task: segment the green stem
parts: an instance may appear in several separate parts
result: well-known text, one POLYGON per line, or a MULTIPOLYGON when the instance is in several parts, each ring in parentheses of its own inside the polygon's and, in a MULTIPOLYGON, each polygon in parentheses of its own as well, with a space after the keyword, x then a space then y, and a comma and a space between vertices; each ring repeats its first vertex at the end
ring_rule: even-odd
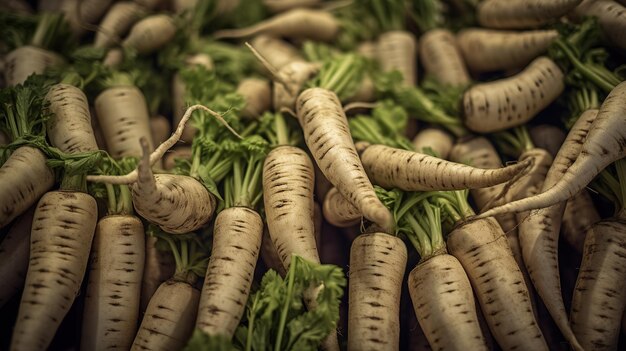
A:
MULTIPOLYGON (((253 332, 255 320, 255 313, 248 313, 248 327, 246 340, 245 351, 252 351, 253 332)), ((260 296, 261 295, 257 293, 254 298, 252 306, 249 311, 255 311, 259 302, 260 296)))
POLYGON ((260 181, 262 173, 263 167, 263 163, 261 162, 256 162, 254 166, 254 171, 251 176, 250 180, 249 180, 247 189, 248 195, 247 193, 248 198, 252 198, 252 195, 256 194, 257 190, 257 189, 260 185, 260 181))
POLYGON ((230 172, 232 166, 233 166, 231 158, 222 158, 217 165, 210 169, 209 174, 212 179, 216 182, 219 182, 225 178, 230 172))
POLYGON ((408 223, 412 230, 415 235, 420 247, 421 247, 421 251, 416 247, 421 257, 428 257, 432 255, 433 250, 430 242, 428 239, 428 235, 421 226, 412 214, 408 213, 403 217, 408 223))
POLYGON ((523 125, 516 128, 515 131, 517 137, 520 142, 521 147, 521 151, 524 152, 528 151, 534 148, 535 147, 533 142, 528 131, 528 128, 524 125, 523 125))
POLYGON ((224 208, 229 208, 233 206, 233 197, 232 180, 231 178, 227 178, 224 183, 224 208))
POLYGON ((192 152, 193 156, 191 165, 189 173, 189 177, 190 176, 197 179, 199 175, 199 169, 201 162, 201 157, 202 152, 199 143, 195 143, 193 146, 192 152))
MULTIPOLYGON (((222 150, 218 150, 212 155, 208 162, 206 162, 206 166, 210 169, 211 169, 215 168, 217 163, 222 159, 222 150)), ((194 168, 192 164, 192 169, 194 168)))
POLYGON ((77 174, 79 175, 67 176, 67 175, 63 177, 61 183, 60 190, 72 191, 81 192, 87 193, 87 189, 86 174, 77 174))
POLYGON ((106 193, 107 191, 108 209, 108 213, 111 214, 115 213, 117 209, 117 205, 114 186, 111 184, 105 183, 106 193))
POLYGON ((252 174, 254 173, 254 169, 253 164, 250 159, 248 160, 243 178, 240 187, 240 191, 241 191, 235 201, 235 206, 242 206, 249 207, 251 202, 250 195, 250 191, 252 174))
POLYGON ((590 69, 575 56, 563 41, 562 39, 557 39, 555 43, 565 54, 574 66, 580 73, 599 87, 607 93, 609 93, 614 89, 614 85, 604 79, 594 70, 590 69))
POLYGON ((274 118, 276 133, 277 141, 277 145, 290 145, 289 134, 289 130, 286 123, 282 113, 275 113, 274 118))
POLYGON ((422 225, 424 228, 428 228, 428 232, 430 239, 434 254, 445 247, 445 243, 443 239, 441 223, 440 216, 440 209, 436 207, 425 201, 423 206, 426 216, 422 217, 424 222, 422 225))
POLYGON ((233 164, 233 187, 232 191, 233 195, 234 205, 238 205, 241 198, 243 188, 241 188, 242 184, 242 167, 241 162, 238 158, 233 164))
POLYGON ((463 220, 463 217, 455 207, 453 202, 452 202, 447 199, 442 198, 438 198, 437 197, 436 202, 438 202, 442 208, 448 215, 451 219, 453 223, 457 223, 463 220))
POLYGON ((134 212, 131 192, 128 185, 119 185, 120 193, 120 199, 118 203, 119 209, 119 213, 124 214, 132 215, 134 212))
POLYGON ((60 84, 64 84, 71 85, 77 87, 81 89, 83 88, 83 81, 79 74, 73 71, 69 71, 68 73, 64 74, 63 78, 61 79, 60 84))
POLYGON ((181 262, 183 266, 183 269, 186 270, 189 266, 189 261, 188 248, 188 244, 186 240, 182 240, 180 244, 181 248, 181 252, 180 254, 181 258, 181 262))
POLYGON ((53 21, 53 14, 49 13, 44 13, 40 19, 37 26, 30 43, 33 46, 37 47, 44 48, 44 43, 47 31, 50 30, 50 27, 53 21))
POLYGON ((459 210, 461 215, 465 218, 475 215, 475 213, 472 208, 469 204, 467 200, 467 196, 469 192, 469 190, 465 189, 467 190, 463 190, 455 191, 453 192, 456 199, 456 205, 459 210))
POLYGON ((177 247, 176 246, 173 239, 172 239, 166 235, 158 235, 159 238, 165 240, 168 244, 175 260, 176 269, 176 273, 178 274, 183 273, 183 262, 182 262, 180 254, 177 247))
POLYGON ((288 312, 291 306, 290 303, 291 302, 294 290, 295 278, 295 272, 298 264, 298 260, 296 259, 291 261, 291 266, 288 273, 288 284, 286 301, 289 302, 284 304, 282 309, 280 318, 278 326, 276 343, 275 344, 274 351, 280 351, 282 350, 281 346, 286 322, 287 318, 288 312))

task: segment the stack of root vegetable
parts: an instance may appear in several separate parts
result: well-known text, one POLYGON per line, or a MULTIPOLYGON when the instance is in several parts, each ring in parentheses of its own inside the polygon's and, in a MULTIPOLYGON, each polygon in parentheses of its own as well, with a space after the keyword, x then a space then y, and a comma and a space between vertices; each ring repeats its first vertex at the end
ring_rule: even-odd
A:
POLYGON ((356 0, 347 2, 314 0, 39 0, 9 0, 0 7, 0 350, 386 350, 616 350, 626 348, 626 73, 626 0, 356 0))

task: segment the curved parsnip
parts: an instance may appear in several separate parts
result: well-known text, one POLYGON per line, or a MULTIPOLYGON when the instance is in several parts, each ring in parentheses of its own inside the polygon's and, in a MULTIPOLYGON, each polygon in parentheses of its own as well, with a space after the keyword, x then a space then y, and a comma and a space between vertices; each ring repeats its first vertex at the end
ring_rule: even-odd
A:
POLYGON ((486 83, 476 84, 464 93, 463 100, 465 124, 470 130, 481 133, 488 133, 506 129, 524 124, 555 100, 564 91, 564 75, 558 66, 550 59, 546 57, 539 57, 533 61, 521 72, 514 76, 486 83))
POLYGON ((476 28, 467 28, 457 33, 457 43, 469 69, 474 72, 486 72, 502 70, 508 70, 526 66, 534 59, 545 53, 550 45, 558 36, 558 32, 554 30, 536 30, 519 32, 476 28))
POLYGON ((11 154, 6 162, 0 168, 0 207, 0 228, 9 224, 12 220, 25 211, 32 205, 49 189, 54 185, 55 179, 54 173, 46 164, 46 157, 39 149, 27 146, 23 146, 18 148, 11 154))
POLYGON ((486 0, 479 3, 477 7, 477 18, 481 26, 491 28, 519 29, 536 27, 556 21, 562 16, 574 9, 582 0, 509 0, 505 1, 497 0, 486 0))
POLYGON ((426 74, 432 77, 438 82, 445 85, 458 86, 464 86, 470 83, 470 78, 454 34, 448 30, 444 29, 432 29, 420 36, 420 47, 419 51, 421 62, 424 67, 426 74))
POLYGON ((361 159, 364 168, 369 178, 372 182, 385 188, 398 188, 405 191, 457 190, 479 188, 491 186, 509 181, 526 169, 532 162, 526 161, 502 168, 492 169, 483 169, 448 161, 421 153, 389 147, 384 145, 370 145, 362 152, 361 159))
POLYGON ((243 315, 251 286, 255 267, 258 259, 263 230, 263 221, 257 212, 246 207, 231 207, 221 211, 215 221, 212 250, 203 287, 199 305, 196 327, 210 335, 223 335, 229 338, 232 337, 243 315))
POLYGON ((161 284, 155 293, 151 298, 132 346, 130 350, 135 351, 144 350, 175 351, 182 350, 187 343, 193 332, 194 321, 198 310, 198 303, 200 295, 199 291, 187 282, 173 278, 161 284))
POLYGON ((466 271, 493 336, 504 350, 524 349, 533 350, 549 350, 546 342, 533 314, 529 292, 526 288, 522 274, 514 259, 506 237, 497 222, 492 218, 470 221, 458 226, 448 235, 447 244, 449 253, 459 260, 466 271))
POLYGON ((612 163, 626 156, 626 119, 622 117, 626 112, 626 82, 622 82, 612 90, 600 107, 598 114, 590 128, 587 137, 581 147, 581 151, 576 160, 552 187, 535 196, 523 199, 497 207, 479 215, 483 218, 505 212, 518 212, 550 206, 566 200, 574 196, 590 183, 602 170, 612 163))
POLYGON ((378 199, 361 163, 350 134, 346 115, 336 94, 331 91, 320 88, 310 88, 301 93, 298 97, 296 104, 297 117, 304 133, 304 139, 321 171, 324 175, 339 191, 342 195, 358 208, 365 218, 388 230, 394 227, 393 220, 390 212, 378 199))
POLYGON ((112 349, 129 350, 133 342, 139 314, 142 276, 145 253, 144 228, 140 219, 134 216, 122 215, 111 215, 103 218, 97 223, 93 244, 89 277, 85 299, 85 307, 82 327, 81 344, 81 350, 107 350, 112 349))
POLYGON ((33 74, 42 74, 47 68, 62 65, 65 61, 63 57, 53 52, 29 45, 24 45, 8 53, 4 58, 4 77, 6 86, 11 87, 24 83, 29 76, 33 74))
POLYGON ((30 255, 29 265, 17 319, 13 332, 10 349, 14 351, 46 350, 63 320, 79 291, 85 272, 97 219, 97 204, 93 197, 85 193, 69 191, 53 191, 45 194, 39 202, 35 211, 31 232, 30 255))
POLYGON ((24 287, 24 283, 28 267, 30 240, 30 235, 34 211, 34 206, 31 209, 23 214, 16 220, 0 243, 0 283, 0 308, 24 287))
POLYGON ((131 185, 133 204, 137 213, 146 219, 156 224, 167 233, 176 234, 184 234, 192 232, 200 228, 210 221, 216 206, 216 199, 198 180, 189 176, 169 174, 153 174, 150 164, 148 146, 144 138, 141 138, 144 155, 137 166, 138 173, 137 182, 131 185))
POLYGON ((122 1, 118 2, 115 2, 110 8, 102 20, 99 25, 99 30, 96 32, 94 42, 94 47, 99 48, 106 48, 120 42, 122 37, 126 34, 133 24, 146 14, 146 10, 140 5, 135 2, 129 1, 122 1))
POLYGON ((47 124, 47 130, 51 145, 60 149, 61 151, 69 153, 78 153, 99 150, 92 127, 89 106, 87 98, 81 89, 69 84, 56 84, 50 88, 45 98, 49 103, 49 111, 53 113, 47 124))
MULTIPOLYGON (((561 203, 535 212, 531 215, 519 214, 518 219, 524 219, 519 225, 519 239, 525 265, 536 289, 558 327, 574 349, 581 350, 581 347, 571 329, 567 319, 567 314, 561 292, 558 252, 558 242, 560 225, 565 203, 561 203)), ((549 188, 562 177, 577 156, 591 124, 596 117, 597 110, 589 110, 582 114, 573 127, 553 161, 540 189, 544 191, 549 188)), ((531 196, 532 192, 524 195, 531 196)))
POLYGON ((293 39, 306 39, 316 41, 331 41, 337 36, 340 30, 340 22, 328 11, 301 8, 297 8, 279 14, 246 28, 221 30, 214 32, 213 37, 217 39, 245 37, 260 34, 266 34, 277 37, 287 37, 293 39))
POLYGON ((378 62, 379 62, 383 71, 389 71, 398 70, 403 75, 403 83, 408 86, 415 86, 417 79, 417 41, 412 33, 405 31, 389 31, 379 36, 376 53, 378 62))
POLYGON ((406 245, 397 237, 382 233, 360 234, 353 242, 350 251, 348 335, 348 350, 360 351, 367 350, 399 350, 400 317, 400 298, 407 257, 406 245))
POLYGON ((421 262, 410 272, 408 280, 409 291, 417 319, 431 347, 436 350, 488 350, 478 319, 475 300, 470 282, 460 262, 453 256, 444 253, 436 255, 421 262))

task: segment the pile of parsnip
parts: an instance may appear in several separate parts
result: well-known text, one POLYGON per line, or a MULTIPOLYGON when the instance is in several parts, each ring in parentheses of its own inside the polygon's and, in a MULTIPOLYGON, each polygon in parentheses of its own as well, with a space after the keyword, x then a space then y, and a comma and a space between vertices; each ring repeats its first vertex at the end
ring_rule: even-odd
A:
POLYGON ((626 118, 626 0, 7 0, 0 6, 0 350, 162 350, 166 351, 393 350, 616 350, 626 348, 626 118))

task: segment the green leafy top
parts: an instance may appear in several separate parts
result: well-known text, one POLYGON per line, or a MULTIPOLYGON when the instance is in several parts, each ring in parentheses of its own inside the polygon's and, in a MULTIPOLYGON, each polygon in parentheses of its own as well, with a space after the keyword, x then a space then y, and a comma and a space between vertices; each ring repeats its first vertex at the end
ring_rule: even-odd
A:
POLYGON ((404 136, 408 119, 408 114, 404 108, 395 104, 390 100, 384 100, 378 102, 371 115, 372 116, 358 115, 349 119, 349 126, 353 138, 358 141, 366 141, 372 144, 380 144, 407 150, 414 150, 412 143, 404 136))
POLYGON ((157 247, 162 249, 167 248, 173 255, 176 264, 176 268, 173 279, 186 282, 193 285, 200 277, 205 276, 209 258, 206 253, 209 252, 204 243, 196 233, 173 235, 163 232, 157 225, 150 224, 147 231, 147 235, 157 237, 157 247))
POLYGON ((296 350, 300 351, 317 350, 327 335, 335 330, 339 316, 339 306, 346 282, 345 276, 339 267, 332 265, 322 265, 309 262, 298 256, 293 255, 288 273, 285 279, 271 269, 264 275, 259 290, 250 296, 247 306, 246 320, 239 326, 235 334, 235 339, 232 343, 224 337, 211 337, 197 330, 185 349, 189 351, 220 350, 273 351, 284 350, 296 350), (303 301, 304 291, 321 286, 318 296, 315 310, 306 311, 303 301))
POLYGON ((365 67, 365 61, 363 57, 352 53, 337 56, 325 62, 316 76, 307 83, 307 87, 318 87, 330 90, 336 93, 341 100, 354 95, 362 81, 365 67))
POLYGON ((495 133, 492 135, 494 142, 498 145, 498 149, 504 154, 517 159, 521 154, 534 148, 535 147, 532 141, 526 126, 522 125, 509 130, 495 133))
POLYGON ((28 77, 27 81, 14 87, 8 87, 0 90, 0 128, 13 142, 6 147, 11 149, 30 142, 45 145, 46 123, 49 117, 46 107, 48 103, 45 100, 45 96, 50 87, 48 80, 39 74, 28 77))
POLYGON ((373 14, 376 21, 379 33, 397 30, 404 30, 405 28, 404 19, 406 8, 404 0, 361 0, 355 2, 359 7, 368 12, 373 14))
POLYGON ((371 11, 367 8, 362 6, 364 1, 353 1, 350 5, 342 7, 336 10, 334 14, 337 19, 340 23, 341 29, 336 39, 334 44, 342 50, 354 50, 361 42, 366 41, 374 40, 381 32, 376 14, 371 11))
POLYGON ((600 105, 598 90, 592 85, 594 84, 586 79, 575 84, 570 84, 568 81, 568 88, 565 93, 560 96, 561 104, 564 99, 567 107, 568 113, 565 114, 563 120, 565 127, 569 130, 575 123, 583 112, 590 109, 597 109, 600 105))
POLYGON ((35 16, 2 12, 0 15, 0 33, 2 36, 3 42, 7 44, 9 50, 15 49, 22 46, 29 45, 47 50, 64 52, 70 51, 75 42, 67 39, 70 35, 70 28, 62 13, 57 13, 43 12, 35 16))
POLYGON ((93 174, 103 159, 105 152, 100 150, 80 153, 66 153, 54 147, 40 147, 48 158, 46 162, 49 167, 53 169, 58 169, 62 172, 60 189, 87 193, 88 191, 86 178, 88 174, 93 174))
POLYGON ((232 173, 224 180, 224 207, 227 208, 236 206, 240 206, 254 208, 261 202, 262 196, 262 174, 263 164, 266 156, 269 151, 269 143, 265 139, 258 135, 253 135, 242 139, 244 140, 223 143, 223 147, 228 151, 235 155, 232 165, 232 173))
POLYGON ((445 19, 443 14, 444 6, 439 0, 409 0, 407 5, 408 9, 405 9, 422 33, 435 28, 441 27, 444 25, 445 19))
POLYGON ((259 71, 259 67, 256 59, 252 53, 245 46, 235 45, 223 42, 204 39, 199 42, 198 46, 194 48, 195 52, 208 54, 213 60, 215 67, 219 67, 219 70, 216 70, 217 77, 222 81, 235 85, 243 79, 251 76, 259 71))
MULTIPOLYGON (((223 199, 218 190, 218 183, 224 179, 231 170, 234 160, 240 156, 233 152, 235 149, 232 145, 237 143, 234 135, 227 131, 221 123, 213 115, 203 111, 199 111, 191 116, 190 125, 197 130, 191 145, 192 152, 191 161, 181 160, 175 169, 175 173, 188 175, 199 179, 219 200, 223 199)), ((186 87, 185 98, 185 103, 189 105, 202 104, 220 112, 220 116, 234 129, 241 130, 243 126, 237 112, 243 109, 245 103, 242 96, 236 93, 234 85, 219 79, 214 71, 209 70, 205 67, 198 65, 181 69, 179 73, 186 87)), ((244 134, 250 133, 251 129, 247 129, 244 134)))
POLYGON ((597 90, 607 94, 617 85, 622 81, 621 77, 608 69, 605 64, 608 57, 608 53, 604 48, 598 47, 601 41, 601 33, 596 18, 588 18, 579 25, 563 24, 557 26, 560 36, 554 42, 549 50, 549 54, 561 67, 567 74, 567 82, 576 85, 585 80, 592 82, 597 90))
MULTIPOLYGON (((374 75, 374 82, 378 95, 384 98, 390 99, 407 110, 410 116, 422 121, 442 125, 457 137, 461 137, 469 134, 462 121, 457 115, 451 115, 449 111, 453 109, 449 103, 447 107, 442 107, 444 101, 449 101, 450 97, 446 95, 428 95, 426 90, 401 84, 402 80, 401 74, 396 71, 388 73, 379 73, 374 75)), ((447 89, 432 89, 427 91, 443 91, 447 89)))
POLYGON ((438 196, 434 198, 434 202, 441 208, 444 214, 443 218, 449 228, 454 226, 472 216, 475 214, 468 202, 467 197, 470 191, 466 189, 467 190, 449 191, 438 192, 438 196))
POLYGON ((450 195, 442 192, 404 192, 398 189, 386 190, 376 186, 375 189, 378 197, 390 210, 393 213, 396 224, 396 235, 404 235, 417 251, 422 261, 426 260, 431 257, 445 252, 445 244, 442 233, 440 208, 432 203, 434 199, 445 198, 449 198, 450 201, 455 200, 450 195))
POLYGON ((318 62, 322 63, 333 59, 337 57, 343 53, 335 47, 325 43, 319 42, 309 41, 305 41, 302 46, 302 52, 306 60, 310 62, 318 62))
POLYGON ((295 120, 296 119, 285 119, 282 113, 265 112, 259 119, 259 131, 256 133, 262 135, 268 141, 271 147, 275 147, 283 145, 288 145, 295 146, 302 142, 303 138, 301 129, 295 120))
POLYGON ((98 151, 72 154, 65 153, 60 150, 49 145, 46 139, 46 130, 45 125, 49 117, 45 96, 50 87, 50 81, 43 75, 33 75, 22 85, 1 89, 0 94, 0 128, 13 140, 10 144, 2 148, 2 165, 9 156, 8 151, 21 146, 31 146, 39 149, 48 157, 47 164, 52 168, 61 169, 63 173, 61 189, 87 192, 86 173, 92 172, 102 159, 102 152, 98 151))

